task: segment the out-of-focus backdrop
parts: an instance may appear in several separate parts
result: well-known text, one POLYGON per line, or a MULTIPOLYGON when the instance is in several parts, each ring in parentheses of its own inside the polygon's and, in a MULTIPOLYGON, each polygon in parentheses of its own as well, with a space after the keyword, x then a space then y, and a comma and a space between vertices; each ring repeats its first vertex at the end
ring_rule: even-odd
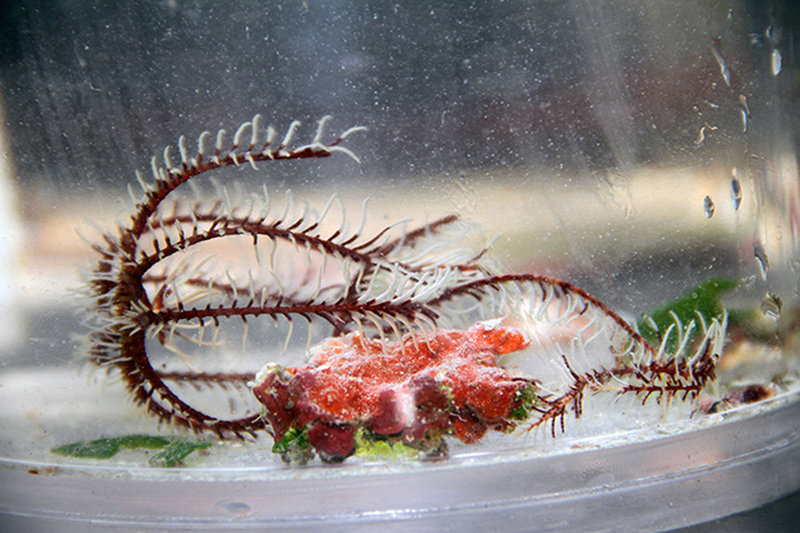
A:
POLYGON ((234 129, 258 112, 279 130, 300 119, 299 142, 311 140, 317 119, 331 113, 333 133, 360 124, 369 129, 347 141, 361 161, 338 157, 229 172, 223 178, 258 189, 264 184, 279 194, 288 189, 319 208, 335 192, 357 220, 365 196, 374 227, 408 216, 420 222, 453 212, 477 222, 492 246, 488 257, 507 272, 531 271, 568 279, 632 318, 713 276, 741 279, 738 304, 759 306, 766 295, 777 295, 785 311, 797 307, 800 228, 800 185, 797 160, 800 107, 798 8, 793 2, 525 2, 381 2, 315 1, 186 3, 179 0, 93 3, 54 0, 44 3, 9 1, 0 8, 0 392, 0 455, 24 459, 31 446, 47 450, 76 428, 59 426, 86 398, 73 388, 55 393, 30 370, 77 374, 73 361, 80 347, 81 312, 75 292, 91 262, 90 242, 128 216, 131 206, 126 190, 138 169, 147 175, 151 156, 183 134, 194 140, 203 130, 234 129))

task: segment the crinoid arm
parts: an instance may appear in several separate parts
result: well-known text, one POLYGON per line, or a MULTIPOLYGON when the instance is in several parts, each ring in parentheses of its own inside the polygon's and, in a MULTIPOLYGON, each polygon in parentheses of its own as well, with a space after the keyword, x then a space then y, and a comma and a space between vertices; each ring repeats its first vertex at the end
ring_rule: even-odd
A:
POLYGON ((639 396, 643 405, 651 400, 668 403, 673 399, 692 400, 715 378, 716 365, 723 350, 727 321, 725 312, 709 318, 698 313, 697 318, 684 325, 679 323, 665 332, 658 347, 651 346, 632 326, 600 300, 570 283, 544 276, 523 274, 490 276, 451 287, 431 304, 455 324, 501 316, 503 323, 516 325, 531 337, 531 347, 506 360, 504 365, 512 365, 543 382, 530 429, 549 425, 552 436, 556 436, 556 427, 565 430, 565 417, 571 410, 577 418, 582 414, 586 394, 605 393, 639 396))
MULTIPOLYGON (((191 153, 184 138, 152 162, 152 180, 138 179, 142 190, 129 221, 93 247, 100 256, 87 284, 90 301, 89 360, 121 376, 134 400, 162 421, 225 437, 242 437, 269 430, 280 444, 287 437, 295 444, 307 434, 331 460, 345 457, 343 439, 353 442, 364 428, 395 444, 442 452, 443 435, 452 435, 467 443, 477 440, 489 429, 507 431, 526 418, 532 427, 550 425, 552 435, 570 410, 580 416, 586 395, 607 392, 663 402, 693 398, 712 380, 725 333, 725 316, 703 317, 661 333, 663 341, 656 349, 605 303, 568 282, 532 274, 496 274, 484 258, 487 247, 469 223, 452 214, 412 228, 406 220, 367 232, 366 210, 353 230, 333 197, 319 213, 287 193, 278 201, 266 185, 260 196, 244 197, 224 186, 210 197, 190 193, 196 178, 241 165, 257 173, 266 162, 327 157, 338 152, 356 158, 341 142, 362 128, 351 128, 325 144, 327 117, 321 119, 311 142, 292 148, 299 123, 292 123, 283 137, 263 126, 258 115, 230 135, 202 133, 191 153), (413 368, 392 376, 392 384, 373 383, 368 394, 420 394, 402 405, 418 408, 431 398, 427 413, 441 425, 420 428, 413 416, 401 427, 380 409, 361 418, 326 411, 325 402, 314 402, 314 408, 287 418, 288 405, 304 401, 300 384, 280 402, 281 387, 315 365, 313 354, 344 343, 354 359, 378 372, 391 353, 404 362, 429 356, 432 375, 413 368), (453 372, 446 358, 480 371, 481 387, 460 382, 469 374, 453 372), (483 398, 455 400, 458 388, 482 391, 483 398), (504 394, 503 410, 491 405, 493 382, 504 394), (309 357, 308 367, 292 367, 300 355, 309 357), (509 348, 505 334, 524 339, 509 348)), ((360 412, 364 406, 352 405, 345 411, 360 412)))
POLYGON ((287 368, 270 362, 254 379, 254 393, 262 404, 276 440, 276 449, 287 462, 306 462, 317 453, 325 462, 337 462, 380 444, 385 448, 410 447, 425 455, 441 456, 446 450, 443 437, 448 435, 468 444, 481 439, 488 430, 509 432, 525 421, 530 429, 548 425, 554 438, 569 412, 581 416, 586 395, 604 393, 638 395, 643 403, 655 397, 658 402, 695 397, 712 377, 724 336, 724 316, 709 323, 699 320, 703 335, 700 342, 688 343, 694 324, 682 330, 678 352, 666 353, 669 338, 655 350, 623 319, 595 297, 566 282, 537 275, 494 275, 473 261, 453 264, 433 261, 413 277, 409 264, 394 263, 377 267, 368 275, 377 276, 380 268, 389 268, 380 291, 373 291, 373 278, 361 294, 374 294, 365 303, 409 304, 416 297, 401 287, 409 278, 426 285, 416 303, 428 311, 432 328, 419 330, 419 323, 406 323, 395 313, 376 318, 371 335, 361 327, 345 335, 322 342, 313 348, 305 365, 287 368))
POLYGON ((282 209, 276 209, 266 191, 257 211, 242 209, 232 203, 226 188, 213 201, 193 200, 184 186, 197 177, 227 167, 247 165, 257 169, 260 162, 327 157, 337 152, 356 157, 341 141, 364 128, 350 128, 329 143, 323 142, 329 117, 321 119, 311 143, 292 147, 299 123, 293 122, 281 139, 271 127, 265 129, 258 115, 240 126, 230 138, 223 129, 214 136, 206 131, 198 137, 196 151, 191 153, 183 136, 179 139, 176 150, 167 146, 160 161, 153 157, 151 181, 137 176, 142 192, 128 224, 119 227, 116 235, 108 234, 94 248, 100 256, 88 282, 90 309, 89 360, 121 375, 136 402, 161 419, 199 431, 211 430, 222 436, 251 434, 263 426, 255 409, 246 410, 239 416, 214 415, 184 399, 186 391, 238 391, 249 398, 247 383, 257 368, 245 370, 241 364, 220 364, 205 370, 190 348, 215 348, 219 343, 219 326, 223 319, 239 319, 242 338, 247 338, 248 319, 259 317, 288 320, 299 317, 309 322, 321 320, 340 330, 350 311, 341 301, 346 279, 365 264, 383 241, 346 233, 323 234, 320 225, 323 216, 294 212, 291 197, 282 209), (229 241, 249 240, 257 268, 233 271, 215 266, 212 256, 225 253, 229 241), (310 291, 297 289, 297 280, 284 276, 289 264, 275 265, 275 255, 282 256, 287 248, 312 280, 310 291))
POLYGON ((120 374, 136 402, 163 421, 201 431, 240 437, 265 427, 247 384, 267 360, 279 360, 288 350, 307 351, 311 345, 328 337, 356 333, 386 342, 435 332, 440 313, 428 303, 437 299, 446 288, 480 278, 485 272, 476 262, 482 252, 461 243, 458 217, 448 216, 412 229, 405 220, 370 233, 364 231, 366 214, 354 231, 345 221, 331 224, 337 202, 333 199, 318 213, 286 194, 285 201, 277 201, 266 186, 261 197, 239 199, 226 187, 210 198, 189 194, 192 180, 222 168, 266 162, 328 156, 337 152, 353 154, 339 143, 360 128, 350 128, 329 144, 323 144, 325 119, 321 120, 312 142, 298 148, 289 147, 298 125, 294 122, 280 141, 271 127, 262 132, 259 116, 237 129, 230 147, 224 147, 225 131, 216 134, 216 147, 208 148, 213 135, 204 132, 197 141, 197 153, 191 156, 182 137, 177 146, 181 162, 174 161, 171 149, 164 149, 162 164, 153 159, 153 182, 139 181, 144 194, 137 202, 129 223, 94 248, 101 255, 89 281, 91 324, 89 360, 120 374), (247 343, 257 334, 256 350, 271 347, 271 353, 255 352, 247 343), (304 329, 306 344, 295 345, 304 329))

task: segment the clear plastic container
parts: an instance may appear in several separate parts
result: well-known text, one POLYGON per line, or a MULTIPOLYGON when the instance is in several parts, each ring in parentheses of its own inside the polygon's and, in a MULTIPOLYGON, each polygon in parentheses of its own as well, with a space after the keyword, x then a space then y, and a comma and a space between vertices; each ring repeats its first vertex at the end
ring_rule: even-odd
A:
MULTIPOLYGON (((3 159, 0 163, 0 306, 0 512, 6 527, 19 530, 174 529, 479 530, 650 530, 683 527, 758 507, 800 489, 798 374, 798 89, 797 30, 789 3, 699 5, 695 2, 537 3, 505 2, 389 5, 281 2, 187 7, 176 2, 106 6, 17 3, 4 11, 0 69, 3 159), (135 172, 149 174, 150 157, 172 143, 174 161, 180 158, 178 135, 194 140, 205 130, 227 129, 228 139, 258 112, 282 134, 299 119, 295 147, 312 141, 318 119, 331 113, 323 143, 352 126, 366 126, 342 143, 359 161, 340 153, 321 159, 243 165, 216 173, 234 201, 265 185, 279 204, 290 189, 297 205, 321 212, 332 194, 355 228, 367 197, 364 234, 406 217, 421 225, 456 212, 466 223, 460 227, 496 272, 537 274, 564 280, 598 299, 630 324, 712 279, 734 280, 738 286, 723 295, 728 327, 715 379, 695 401, 641 402, 643 398, 587 393, 580 419, 567 415, 564 429, 489 435, 474 445, 450 441, 449 457, 439 461, 350 459, 339 465, 286 466, 270 450, 273 440, 262 431, 256 441, 214 440, 173 469, 147 466, 154 453, 128 449, 107 460, 62 457, 51 450, 69 442, 134 434, 185 435, 180 428, 160 424, 131 402, 119 377, 86 364, 86 342, 92 318, 80 293, 98 258, 89 245, 134 213, 126 188, 139 197, 135 172)), ((223 351, 218 364, 253 373, 268 362, 302 365, 307 341, 299 334, 282 350, 286 324, 252 319, 246 339, 223 351)), ((220 391, 194 398, 209 409, 259 409, 252 397, 220 391)), ((551 353, 517 365, 544 382, 565 373, 551 353)), ((220 248, 224 270, 240 259, 238 248, 220 248)), ((169 372, 195 359, 166 358, 169 372)), ((201 194, 213 194, 214 186, 202 176, 201 194)), ((243 325, 236 323, 230 337, 241 340, 243 325)), ((321 329, 312 334, 314 343, 331 333, 321 329)))
MULTIPOLYGON (((796 430, 800 412, 795 395, 776 398, 760 406, 717 415, 699 425, 682 423, 588 439, 570 439, 513 450, 488 447, 437 463, 364 464, 329 467, 273 468, 264 465, 266 449, 256 446, 215 447, 200 466, 177 469, 155 469, 121 463, 114 466, 4 460, 1 493, 8 522, 28 531, 79 531, 112 527, 122 531, 148 529, 186 529, 371 531, 378 527, 391 531, 475 531, 500 527, 505 531, 559 531, 567 529, 606 531, 663 530, 690 525, 763 505, 795 490, 800 472, 800 439, 796 430)), ((791 530, 792 524, 771 523, 770 528, 791 530)))

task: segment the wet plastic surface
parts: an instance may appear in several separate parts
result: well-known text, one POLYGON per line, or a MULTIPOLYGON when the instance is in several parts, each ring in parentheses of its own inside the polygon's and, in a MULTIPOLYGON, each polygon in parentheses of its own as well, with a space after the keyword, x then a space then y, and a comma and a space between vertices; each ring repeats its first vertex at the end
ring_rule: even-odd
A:
POLYGON ((80 312, 73 293, 94 259, 74 228, 93 239, 129 211, 124 188, 161 148, 182 133, 193 139, 204 129, 232 128, 258 113, 279 129, 300 118, 307 136, 318 118, 332 112, 335 127, 366 125, 370 130, 352 146, 362 163, 334 157, 320 165, 298 165, 236 173, 245 188, 266 185, 280 196, 290 189, 319 210, 334 192, 349 200, 353 219, 368 196, 377 225, 412 216, 417 223, 454 212, 477 222, 495 242, 488 255, 510 271, 537 272, 568 279, 633 319, 713 276, 737 278, 745 287, 732 304, 761 311, 786 340, 783 352, 767 342, 743 343, 740 383, 762 383, 797 374, 797 282, 798 218, 796 29, 791 3, 595 2, 396 4, 279 2, 206 6, 177 3, 83 5, 55 1, 39 7, 23 1, 2 12, 8 29, 0 38, 1 111, 7 128, 0 136, 0 282, 0 529, 34 531, 234 529, 487 531, 668 529, 708 521, 762 505, 800 489, 800 405, 796 392, 700 420, 681 413, 653 427, 619 426, 595 408, 556 439, 547 436, 454 449, 451 460, 437 463, 348 464, 289 470, 269 455, 269 436, 253 444, 219 444, 178 470, 153 469, 130 455, 108 463, 57 458, 49 450, 73 440, 168 430, 137 414, 116 378, 88 377, 68 361, 79 353, 80 312))
POLYGON ((703 522, 757 507, 791 493, 800 488, 800 407, 795 398, 782 397, 711 417, 707 422, 682 434, 673 424, 658 429, 662 436, 631 433, 625 436, 629 444, 612 444, 601 449, 565 450, 542 456, 533 448, 501 453, 464 455, 439 463, 408 463, 305 468, 196 468, 165 470, 3 461, 0 482, 0 511, 21 524, 42 530, 57 526, 60 531, 83 530, 88 527, 109 527, 121 530, 151 528, 306 530, 324 526, 329 531, 375 530, 478 531, 502 526, 503 531, 557 530, 609 530, 670 529, 703 522))

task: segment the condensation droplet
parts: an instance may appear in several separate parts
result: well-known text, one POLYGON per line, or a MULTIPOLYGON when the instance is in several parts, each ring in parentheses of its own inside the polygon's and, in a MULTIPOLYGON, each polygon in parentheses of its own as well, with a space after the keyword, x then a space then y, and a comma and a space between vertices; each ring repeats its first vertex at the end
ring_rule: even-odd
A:
POLYGON ((734 168, 732 173, 731 184, 731 197, 733 205, 735 210, 738 211, 741 204, 742 198, 742 192, 741 188, 740 183, 736 175, 736 168, 734 168))
POLYGON ((769 260, 763 247, 763 245, 759 242, 754 242, 754 257, 758 260, 761 272, 762 279, 766 280, 766 274, 769 267, 769 260))
POLYGON ((781 72, 782 68, 782 53, 777 49, 773 49, 771 56, 771 72, 773 76, 777 76, 781 72))
POLYGON ((782 301, 780 297, 773 293, 767 292, 761 304, 761 310, 764 315, 777 321, 780 319, 782 308, 782 301))
POLYGON ((750 114, 749 106, 748 105, 746 96, 744 94, 740 94, 739 97, 739 101, 746 114, 750 114))
POLYGON ((730 88, 730 72, 723 57, 718 51, 715 46, 712 46, 712 51, 713 55, 719 66, 721 75, 726 85, 730 88))
POLYGON ((707 218, 711 218, 714 214, 715 210, 715 206, 713 201, 710 196, 706 195, 704 199, 704 212, 707 218))
POLYGON ((705 126, 702 126, 700 130, 697 138, 694 142, 695 146, 700 146, 704 143, 705 139, 705 126))
POLYGON ((240 501, 222 501, 217 503, 217 507, 218 507, 224 510, 229 514, 230 518, 238 519, 245 518, 253 514, 253 510, 249 505, 240 501))

